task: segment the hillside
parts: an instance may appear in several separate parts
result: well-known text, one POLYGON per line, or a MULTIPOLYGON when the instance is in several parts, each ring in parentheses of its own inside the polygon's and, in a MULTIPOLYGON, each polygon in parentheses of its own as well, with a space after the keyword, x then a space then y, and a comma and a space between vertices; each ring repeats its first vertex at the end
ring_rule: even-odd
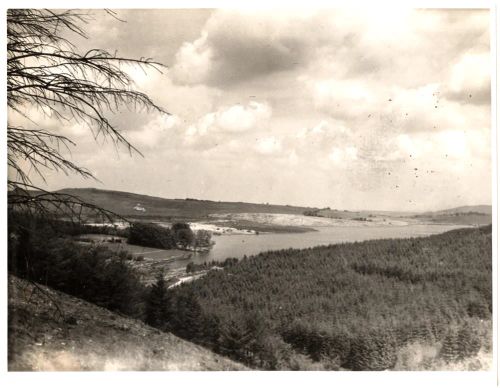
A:
POLYGON ((155 217, 156 218, 173 218, 196 219, 207 218, 210 214, 223 213, 271 213, 294 214, 301 214, 309 208, 304 207, 276 205, 258 204, 239 202, 219 202, 206 200, 184 199, 169 199, 118 191, 112 191, 90 188, 86 189, 63 189, 58 192, 77 196, 86 202, 91 203, 124 216, 131 216, 141 218, 155 217), (134 210, 138 203, 146 210, 145 212, 134 210))
MULTIPOLYGON (((173 316, 190 318, 182 309, 184 299, 196 297, 202 307, 202 316, 211 317, 210 332, 217 326, 220 336, 214 346, 223 344, 225 354, 259 368, 278 369, 313 368, 362 370, 407 369, 447 369, 452 364, 475 356, 481 352, 491 355, 492 269, 492 229, 488 227, 459 229, 433 236, 404 239, 387 239, 322 246, 306 249, 288 249, 265 252, 246 258, 223 270, 210 272, 204 277, 173 289, 173 316), (406 363, 401 357, 401 351, 407 346, 433 349, 425 362, 406 363)), ((211 340, 198 328, 189 335, 204 343, 211 340)), ((183 325, 173 330, 182 336, 183 325)))
POLYGON ((492 207, 488 205, 480 205, 476 206, 465 206, 431 212, 414 213, 406 212, 362 211, 351 211, 332 209, 316 209, 307 211, 305 214, 313 216, 345 220, 360 220, 367 219, 373 221, 379 220, 385 218, 389 219, 393 221, 400 219, 405 220, 416 220, 428 223, 440 223, 466 225, 486 225, 492 223, 492 207))
POLYGON ((121 370, 135 371, 142 370, 154 371, 175 370, 245 370, 244 366, 177 337, 150 327, 139 321, 127 318, 68 295, 42 286, 38 289, 26 281, 9 275, 9 352, 8 367, 9 371, 75 371, 102 370, 106 371, 121 370), (65 318, 59 314, 54 302, 58 305, 65 318))
POLYGON ((425 214, 445 214, 468 213, 476 213, 487 214, 491 215, 492 213, 492 206, 490 205, 479 205, 475 206, 464 206, 448 209, 441 210, 434 212, 429 212, 425 214))
POLYGON ((466 225, 484 225, 492 223, 492 207, 487 205, 471 206, 465 206, 433 212, 424 212, 420 213, 387 211, 353 211, 325 208, 321 209, 310 207, 250 203, 242 202, 228 202, 192 199, 169 199, 120 191, 104 190, 92 188, 67 188, 57 192, 75 196, 86 202, 108 210, 130 219, 145 220, 168 221, 174 220, 219 222, 222 217, 224 226, 256 230, 263 232, 305 232, 313 229, 289 225, 279 225, 275 223, 266 223, 249 220, 231 220, 231 214, 269 214, 302 215, 341 220, 382 222, 389 221, 393 223, 404 222, 440 223, 466 225))
POLYGON ((492 207, 489 205, 480 205, 476 206, 465 206, 432 212, 427 212, 415 215, 412 217, 415 219, 426 222, 438 223, 461 224, 466 225, 464 224, 486 225, 492 223, 492 207))

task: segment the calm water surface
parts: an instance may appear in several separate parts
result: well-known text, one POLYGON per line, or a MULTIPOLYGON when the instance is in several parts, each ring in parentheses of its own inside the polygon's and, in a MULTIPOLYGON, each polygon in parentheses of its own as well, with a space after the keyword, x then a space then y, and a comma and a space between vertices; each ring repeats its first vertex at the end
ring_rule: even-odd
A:
POLYGON ((419 225, 395 226, 390 225, 370 226, 337 226, 315 227, 316 232, 298 233, 274 233, 254 235, 227 235, 213 236, 215 244, 209 252, 197 253, 175 250, 164 250, 130 245, 123 241, 120 245, 112 244, 107 244, 114 248, 125 249, 134 254, 143 256, 151 259, 164 261, 166 270, 177 270, 185 267, 189 262, 200 263, 211 261, 222 261, 229 257, 241 258, 245 255, 250 256, 264 251, 291 248, 306 248, 343 242, 351 242, 375 239, 419 237, 440 233, 450 230, 465 227, 458 225, 419 225))
POLYGON ((462 227, 457 225, 423 225, 396 226, 385 225, 381 226, 339 226, 315 227, 318 232, 296 233, 245 235, 229 235, 213 236, 215 245, 210 252, 194 254, 190 260, 199 263, 215 260, 222 261, 228 257, 241 258, 245 255, 253 255, 264 251, 291 248, 307 248, 320 245, 326 245, 343 242, 353 242, 373 239, 418 237, 431 235, 462 227))

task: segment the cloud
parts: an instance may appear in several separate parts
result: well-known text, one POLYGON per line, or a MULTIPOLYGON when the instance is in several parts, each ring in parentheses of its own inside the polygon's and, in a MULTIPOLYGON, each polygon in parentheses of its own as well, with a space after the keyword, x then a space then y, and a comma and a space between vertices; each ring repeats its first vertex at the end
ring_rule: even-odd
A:
MULTIPOLYGON (((438 83, 425 84, 414 88, 403 88, 396 86, 389 87, 378 81, 368 81, 363 83, 358 80, 350 80, 322 79, 304 81, 317 109, 334 119, 342 122, 356 132, 363 133, 367 136, 371 134, 383 135, 413 132, 434 132, 448 130, 470 130, 476 128, 489 127, 490 117, 489 112, 476 104, 466 104, 449 96, 449 90, 447 85, 438 83)), ((485 100, 476 88, 476 101, 485 100)), ((467 100, 472 99, 467 94, 467 100)))
POLYGON ((465 53, 451 68, 447 91, 445 92, 447 98, 464 103, 484 105, 490 103, 491 99, 491 80, 490 76, 491 66, 491 58, 489 53, 465 53))
POLYGON ((132 144, 140 149, 146 148, 150 150, 150 149, 161 146, 164 141, 171 140, 174 138, 172 130, 180 125, 181 120, 178 116, 172 115, 159 114, 159 115, 145 124, 140 130, 130 131, 127 135, 127 139, 132 144))
POLYGON ((373 112, 373 106, 377 101, 373 91, 364 83, 359 80, 349 80, 327 79, 325 80, 316 80, 311 82, 312 92, 314 101, 317 108, 325 112, 338 119, 349 119, 367 115, 373 112))
POLYGON ((247 131, 254 128, 269 119, 271 115, 271 109, 267 104, 251 101, 247 106, 237 105, 216 113, 216 120, 218 125, 222 130, 230 132, 240 132, 247 131))
POLYGON ((352 161, 357 159, 357 156, 358 152, 357 148, 350 146, 351 147, 340 148, 334 147, 328 155, 328 157, 333 163, 338 164, 339 164, 346 161, 352 161))
POLYGON ((294 149, 297 155, 309 157, 313 157, 319 153, 323 153, 340 144, 344 144, 348 142, 352 135, 350 129, 340 122, 335 120, 329 121, 323 120, 311 127, 306 127, 301 129, 294 135, 290 136, 287 140, 287 144, 294 149))
POLYGON ((176 63, 172 72, 174 79, 186 84, 193 84, 202 83, 209 77, 212 65, 213 53, 213 49, 207 45, 207 34, 205 31, 200 38, 191 43, 188 42, 184 43, 176 55, 176 63))
POLYGON ((262 130, 267 125, 272 114, 272 110, 270 106, 263 102, 251 101, 245 105, 236 105, 225 107, 221 107, 217 111, 209 113, 200 118, 193 124, 188 127, 185 132, 185 138, 186 144, 207 149, 218 145, 226 140, 231 136, 240 136, 248 132, 254 132, 262 130))
POLYGON ((275 154, 281 151, 282 149, 281 141, 275 137, 264 137, 266 138, 259 139, 256 144, 255 149, 258 153, 265 155, 270 155, 275 154))
POLYGON ((63 129, 79 140, 75 157, 113 187, 133 190, 135 185, 154 195, 291 203, 324 206, 406 209, 418 199, 423 210, 440 205, 451 207, 490 199, 490 182, 483 177, 490 175, 490 71, 489 12, 485 10, 437 10, 387 9, 375 6, 367 9, 275 10, 206 10, 200 14, 179 10, 126 11, 127 24, 99 23, 91 26, 89 47, 105 47, 132 56, 154 57, 171 66, 161 74, 151 71, 145 74, 137 68, 128 68, 138 87, 174 115, 170 119, 123 110, 109 117, 128 139, 144 151, 145 159, 120 159, 115 165, 130 172, 133 178, 127 181, 104 169, 111 166, 109 152, 97 152, 93 139, 86 140, 84 127, 76 125, 63 129))
POLYGON ((211 15, 197 39, 185 42, 178 51, 173 69, 174 78, 177 82, 191 84, 202 83, 222 87, 273 73, 305 69, 310 72, 327 73, 350 78, 362 74, 370 76, 383 75, 386 81, 396 80, 409 86, 424 82, 432 82, 439 78, 449 62, 450 57, 473 47, 488 51, 488 11, 462 12, 455 10, 412 10, 408 8, 394 9, 387 13, 385 9, 363 9, 346 9, 301 11, 285 10, 278 12, 218 10, 211 15), (440 45, 435 40, 435 36, 440 36, 440 45), (417 65, 420 71, 413 71, 417 65))
POLYGON ((280 10, 280 12, 217 10, 207 22, 199 38, 191 42, 185 42, 177 53, 173 70, 174 78, 177 82, 190 84, 197 83, 205 83, 211 85, 227 85, 282 71, 292 70, 304 65, 314 53, 317 47, 329 42, 344 40, 344 32, 331 33, 333 18, 324 18, 319 11, 308 12, 300 11, 280 10))
POLYGON ((196 8, 198 9, 127 9, 115 10, 117 17, 126 22, 126 24, 116 19, 103 10, 89 10, 89 15, 92 19, 85 27, 89 39, 81 38, 69 33, 68 38, 75 43, 82 53, 94 48, 107 48, 112 54, 116 51, 118 55, 131 58, 151 58, 167 66, 171 66, 176 52, 181 46, 183 42, 194 39, 199 35, 203 25, 213 11, 209 9, 196 8))

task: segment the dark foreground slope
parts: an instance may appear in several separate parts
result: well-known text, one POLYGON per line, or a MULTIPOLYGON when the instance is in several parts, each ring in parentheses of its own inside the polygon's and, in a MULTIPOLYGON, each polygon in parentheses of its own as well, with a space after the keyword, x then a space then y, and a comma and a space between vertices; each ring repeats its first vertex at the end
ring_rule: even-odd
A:
POLYGON ((458 230, 423 238, 374 240, 358 243, 340 244, 300 250, 292 249, 268 252, 244 259, 237 264, 222 270, 209 272, 206 277, 174 289, 171 302, 173 331, 212 345, 213 349, 254 366, 268 369, 309 368, 364 370, 405 369, 447 369, 451 365, 481 354, 491 354, 492 270, 491 226, 458 230), (199 314, 207 317, 212 326, 207 337, 204 328, 193 328, 193 332, 184 333, 182 322, 189 322, 190 312, 184 309, 185 301, 195 297, 201 307, 199 314), (408 346, 433 349, 424 361, 413 363, 402 357, 408 346))
POLYGON ((169 333, 163 333, 140 322, 111 312, 105 309, 46 287, 35 288, 32 284, 13 276, 9 276, 9 337, 8 350, 10 371, 33 371, 129 370, 241 370, 246 368, 242 365, 215 354, 206 349, 183 340, 169 333), (58 312, 54 302, 56 302, 63 315, 58 312))

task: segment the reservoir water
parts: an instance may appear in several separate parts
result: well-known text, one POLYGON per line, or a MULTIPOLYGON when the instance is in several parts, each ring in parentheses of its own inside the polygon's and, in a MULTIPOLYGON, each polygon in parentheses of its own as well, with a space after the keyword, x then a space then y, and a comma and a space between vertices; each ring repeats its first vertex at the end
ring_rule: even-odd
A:
POLYGON ((250 256, 264 251, 291 248, 307 248, 320 245, 326 245, 344 242, 351 242, 375 239, 420 237, 444 232, 450 230, 465 227, 459 225, 413 224, 402 226, 385 225, 377 226, 338 226, 316 227, 317 232, 297 233, 274 233, 254 235, 227 235, 213 236, 216 245, 208 252, 194 254, 190 260, 199 263, 207 261, 222 261, 228 257, 241 258, 245 255, 250 256))
MULTIPOLYGON (((200 263, 215 261, 223 261, 229 257, 241 258, 245 256, 254 255, 265 251, 292 248, 307 248, 322 245, 326 245, 345 242, 352 242, 376 239, 421 237, 444 232, 454 229, 466 227, 461 225, 429 224, 412 224, 403 226, 389 225, 329 226, 315 227, 316 232, 296 233, 282 233, 240 234, 226 234, 213 236, 215 244, 209 252, 202 252, 196 253, 177 250, 166 250, 130 245, 123 241, 119 243, 105 243, 114 249, 124 249, 135 255, 143 255, 147 260, 143 263, 152 262, 162 263, 167 271, 177 271, 185 268, 189 262, 200 263)), ((94 235, 87 235, 98 239, 110 236, 94 235)))

